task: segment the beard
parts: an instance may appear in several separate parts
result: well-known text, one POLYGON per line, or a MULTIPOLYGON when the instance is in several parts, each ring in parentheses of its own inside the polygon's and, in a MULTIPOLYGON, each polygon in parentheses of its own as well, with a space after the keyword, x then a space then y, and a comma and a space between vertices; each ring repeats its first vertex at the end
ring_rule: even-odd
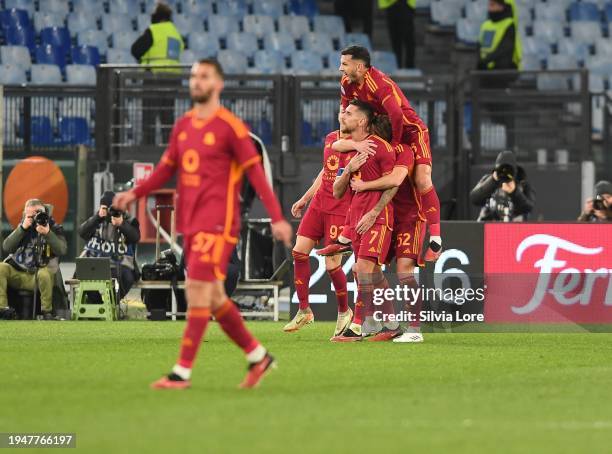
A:
POLYGON ((208 102, 210 99, 212 95, 213 91, 213 89, 211 89, 207 92, 203 92, 200 94, 194 95, 196 94, 191 94, 191 100, 195 103, 203 104, 208 102))

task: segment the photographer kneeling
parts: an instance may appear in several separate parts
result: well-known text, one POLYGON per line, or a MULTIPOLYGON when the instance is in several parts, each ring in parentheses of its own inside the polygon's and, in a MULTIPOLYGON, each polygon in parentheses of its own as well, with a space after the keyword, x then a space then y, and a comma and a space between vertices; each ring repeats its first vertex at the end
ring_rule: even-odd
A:
POLYGON ((16 289, 34 291, 36 287, 40 292, 41 306, 44 320, 52 320, 52 303, 54 280, 59 267, 59 257, 65 255, 67 251, 67 245, 62 226, 55 223, 54 219, 49 215, 50 209, 37 199, 31 199, 26 202, 22 222, 3 242, 3 250, 10 254, 4 262, 0 264, 0 318, 10 318, 5 315, 12 311, 8 306, 7 287, 16 289))
POLYGON ((140 229, 138 219, 132 218, 129 214, 115 209, 111 206, 115 194, 109 190, 103 194, 98 211, 81 225, 78 230, 79 235, 87 242, 80 257, 110 257, 112 276, 119 281, 119 299, 123 298, 129 291, 135 281, 139 280, 139 272, 135 258, 136 246, 140 239, 140 229))
POLYGON ((524 169, 517 165, 514 153, 510 151, 502 151, 497 157, 494 171, 490 174, 485 174, 470 193, 470 199, 473 204, 482 207, 477 221, 490 221, 519 222, 527 220, 528 216, 535 206, 535 193, 527 181, 524 169))
POLYGON ((599 182, 595 186, 595 197, 587 199, 582 214, 578 217, 578 221, 583 222, 612 222, 612 183, 604 180, 599 182))

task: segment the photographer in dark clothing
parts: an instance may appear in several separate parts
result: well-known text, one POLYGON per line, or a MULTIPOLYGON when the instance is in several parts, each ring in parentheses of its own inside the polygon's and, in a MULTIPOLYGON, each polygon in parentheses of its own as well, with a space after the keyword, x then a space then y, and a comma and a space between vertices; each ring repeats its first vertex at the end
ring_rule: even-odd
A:
POLYGON ((119 299, 123 298, 127 294, 134 282, 139 279, 139 272, 135 258, 137 244, 140 240, 140 229, 138 219, 132 218, 129 214, 115 209, 111 206, 115 192, 108 191, 103 194, 98 211, 81 225, 78 230, 79 235, 87 242, 80 257, 111 257, 112 269, 112 276, 119 281, 119 299))
POLYGON ((582 214, 578 217, 578 221, 583 222, 612 222, 612 184, 608 181, 602 180, 595 185, 595 197, 587 199, 582 214))
POLYGON ((497 157, 494 172, 484 175, 470 193, 470 199, 473 204, 482 207, 477 221, 491 221, 518 222, 527 220, 529 213, 533 210, 535 202, 535 193, 527 181, 524 169, 517 165, 514 153, 510 151, 502 151, 497 157))
POLYGON ((39 199, 31 199, 26 202, 22 221, 19 225, 3 242, 3 249, 10 254, 0 266, 0 318, 12 318, 11 310, 8 306, 7 287, 24 290, 40 290, 41 306, 44 320, 53 320, 52 309, 54 280, 59 268, 59 258, 67 253, 67 244, 62 226, 55 223, 54 219, 50 216, 51 206, 45 206, 39 199))

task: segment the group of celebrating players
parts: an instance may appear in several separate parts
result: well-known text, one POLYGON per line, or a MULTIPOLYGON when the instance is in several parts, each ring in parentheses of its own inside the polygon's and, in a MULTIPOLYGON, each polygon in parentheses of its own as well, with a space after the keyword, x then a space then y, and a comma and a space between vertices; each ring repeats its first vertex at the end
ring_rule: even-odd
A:
MULTIPOLYGON (((325 139, 322 169, 310 188, 292 207, 292 215, 301 218, 306 205, 311 202, 301 220, 292 254, 294 259, 294 282, 300 308, 295 316, 283 329, 287 332, 294 332, 313 322, 314 316, 309 304, 310 254, 316 244, 323 240, 326 246, 316 252, 325 257, 326 268, 334 287, 338 305, 338 316, 332 342, 353 342, 366 338, 372 341, 423 342, 419 323, 420 301, 411 302, 406 309, 414 314, 408 326, 402 328, 392 317, 383 318, 384 322, 374 317, 373 295, 375 290, 389 288, 381 267, 395 258, 399 285, 416 287, 415 267, 438 258, 442 249, 439 199, 431 181, 432 162, 427 127, 414 110, 397 84, 385 74, 371 65, 368 49, 358 46, 351 46, 341 51, 341 106, 339 116, 340 129, 329 133, 325 139), (341 266, 342 256, 354 252, 356 260, 353 272, 357 285, 357 299, 354 313, 348 306, 347 281, 341 266), (429 245, 423 253, 426 225, 429 229, 429 245)), ((380 309, 382 315, 394 312, 393 303, 386 301, 380 309)))

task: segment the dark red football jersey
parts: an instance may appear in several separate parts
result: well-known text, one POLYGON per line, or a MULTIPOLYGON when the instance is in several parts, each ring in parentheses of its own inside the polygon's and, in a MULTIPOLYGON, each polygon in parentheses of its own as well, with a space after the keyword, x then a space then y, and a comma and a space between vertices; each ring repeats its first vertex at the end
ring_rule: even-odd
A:
POLYGON ((393 199, 394 216, 396 220, 408 221, 414 219, 426 220, 422 211, 421 198, 412 180, 412 173, 414 166, 414 154, 405 143, 395 146, 396 158, 395 167, 405 167, 408 171, 408 175, 399 187, 397 193, 393 199))
POLYGON ((374 67, 370 67, 366 73, 364 81, 361 85, 351 82, 347 76, 341 77, 341 107, 346 108, 351 100, 356 98, 372 105, 378 114, 388 115, 391 123, 393 137, 391 143, 395 145, 408 142, 408 137, 416 132, 427 130, 427 127, 410 104, 402 91, 390 77, 374 67))

